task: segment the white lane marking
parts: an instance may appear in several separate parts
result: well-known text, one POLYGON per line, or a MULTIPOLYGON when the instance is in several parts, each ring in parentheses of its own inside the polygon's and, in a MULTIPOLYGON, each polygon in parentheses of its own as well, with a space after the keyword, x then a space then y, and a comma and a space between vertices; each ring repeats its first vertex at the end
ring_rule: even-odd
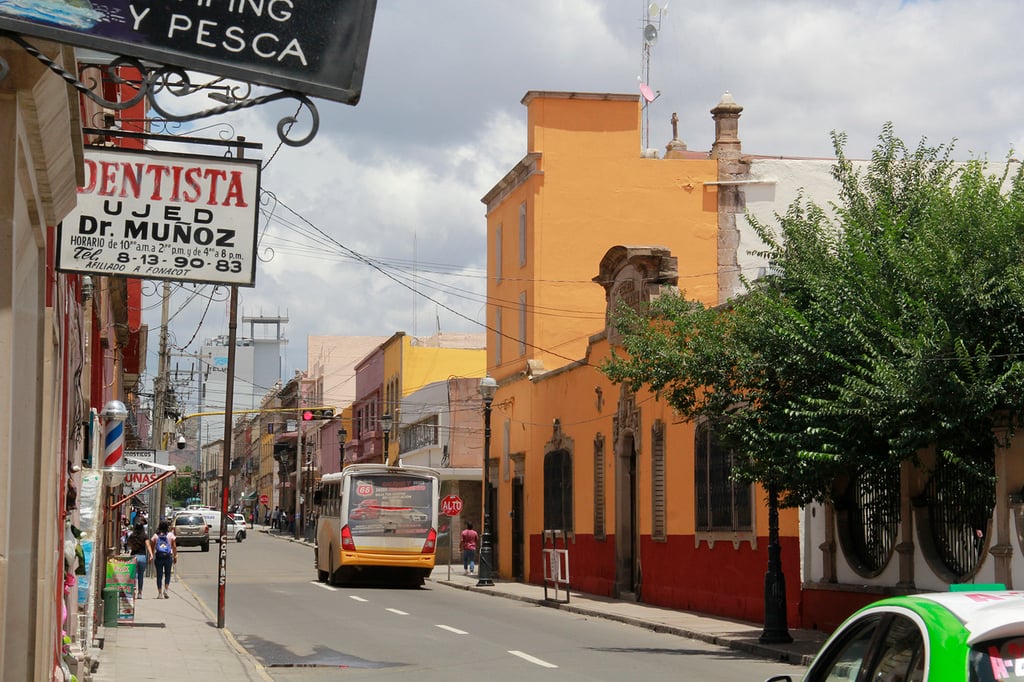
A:
POLYGON ((368 602, 368 600, 355 595, 349 595, 349 598, 359 602, 368 602))
POLYGON ((326 584, 314 581, 310 581, 315 585, 323 589, 336 592, 337 588, 326 584))
POLYGON ((468 632, 449 626, 441 624, 436 624, 435 627, 451 632, 455 634, 463 635, 468 634, 468 632))
POLYGON ((550 668, 558 668, 558 666, 522 652, 514 650, 511 650, 507 652, 539 666, 550 668))
POLYGON ((386 609, 386 610, 392 613, 399 615, 409 615, 408 613, 397 609, 391 608, 386 609))

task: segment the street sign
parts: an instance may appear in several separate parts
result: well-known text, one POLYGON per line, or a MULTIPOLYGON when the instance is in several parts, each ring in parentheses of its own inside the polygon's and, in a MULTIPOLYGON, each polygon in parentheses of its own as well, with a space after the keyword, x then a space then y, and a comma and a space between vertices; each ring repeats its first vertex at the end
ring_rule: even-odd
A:
POLYGON ((269 497, 266 495, 261 495, 259 498, 259 503, 262 505, 267 505, 269 502, 269 497))
POLYGON ((460 514, 463 508, 463 501, 458 495, 448 495, 441 501, 441 511, 446 515, 450 517, 455 516, 460 514))

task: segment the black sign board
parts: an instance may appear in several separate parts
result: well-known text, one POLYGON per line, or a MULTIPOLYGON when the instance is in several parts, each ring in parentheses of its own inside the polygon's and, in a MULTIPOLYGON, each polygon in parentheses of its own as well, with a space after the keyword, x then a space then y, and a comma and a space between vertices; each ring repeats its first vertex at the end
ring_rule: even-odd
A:
POLYGON ((377 0, 161 0, 157 2, 142 0, 0 0, 0 30, 27 35, 274 87, 354 105, 360 97, 375 10, 377 0))

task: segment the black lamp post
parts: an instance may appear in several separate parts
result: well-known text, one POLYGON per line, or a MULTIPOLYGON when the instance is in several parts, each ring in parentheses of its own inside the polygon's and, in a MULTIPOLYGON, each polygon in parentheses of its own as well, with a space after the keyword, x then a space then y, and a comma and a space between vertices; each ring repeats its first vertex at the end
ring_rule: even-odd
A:
POLYGON ((382 431, 383 431, 383 462, 386 466, 389 462, 389 436, 392 426, 392 417, 390 413, 385 413, 380 419, 382 431))
POLYGON ((758 640, 762 643, 789 643, 793 640, 788 632, 786 606, 786 590, 781 561, 781 549, 779 541, 778 490, 774 483, 769 483, 768 488, 769 521, 768 564, 765 579, 765 619, 763 632, 758 640))
POLYGON ((347 432, 343 425, 337 430, 337 435, 339 446, 339 465, 338 470, 341 471, 344 466, 344 447, 347 436, 347 432))
POLYGON ((490 491, 489 472, 489 458, 491 431, 490 423, 492 402, 497 388, 497 381, 488 375, 480 380, 479 388, 484 406, 484 446, 483 469, 482 521, 479 572, 477 586, 493 586, 492 574, 493 558, 493 547, 491 533, 492 524, 490 517, 491 512, 488 500, 490 491))

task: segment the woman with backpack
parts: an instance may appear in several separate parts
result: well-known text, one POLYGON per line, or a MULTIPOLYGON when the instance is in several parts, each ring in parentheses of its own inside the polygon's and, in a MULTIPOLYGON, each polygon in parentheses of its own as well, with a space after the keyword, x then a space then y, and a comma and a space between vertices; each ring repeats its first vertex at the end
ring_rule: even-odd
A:
POLYGON ((135 525, 132 532, 128 537, 126 541, 128 550, 136 559, 137 598, 141 598, 143 591, 143 585, 146 568, 153 555, 153 550, 149 539, 146 537, 144 525, 140 522, 135 525))
POLYGON ((165 520, 161 520, 157 530, 150 540, 153 550, 154 562, 156 569, 156 577, 158 592, 158 598, 169 598, 169 587, 172 564, 176 562, 177 550, 175 535, 169 530, 169 523, 165 520))

